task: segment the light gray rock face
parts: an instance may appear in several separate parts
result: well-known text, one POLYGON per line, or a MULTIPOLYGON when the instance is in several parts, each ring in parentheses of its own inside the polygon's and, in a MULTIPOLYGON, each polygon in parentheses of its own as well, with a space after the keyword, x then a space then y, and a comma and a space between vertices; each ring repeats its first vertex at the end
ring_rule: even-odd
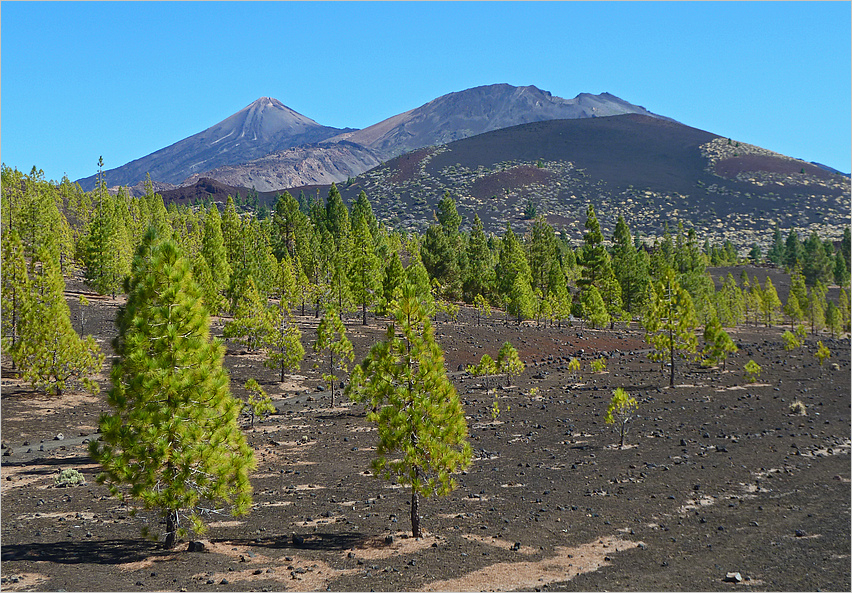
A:
POLYGON ((370 148, 387 159, 417 148, 447 143, 486 132, 532 122, 560 119, 575 119, 636 113, 655 117, 659 116, 607 93, 597 95, 582 93, 570 100, 557 97, 534 86, 515 87, 507 84, 495 84, 447 94, 417 108, 392 117, 362 130, 344 133, 328 140, 332 142, 344 139, 370 148))
MULTIPOLYGON (((153 181, 180 185, 188 176, 224 166, 244 163, 264 156, 272 152, 306 144, 315 143, 340 133, 342 129, 323 126, 311 119, 292 110, 276 99, 268 97, 262 97, 243 109, 208 129, 120 167, 104 172, 108 186, 124 185, 132 186, 144 180, 149 172, 153 181)), ((78 181, 85 190, 93 189, 95 182, 95 175, 78 181)))

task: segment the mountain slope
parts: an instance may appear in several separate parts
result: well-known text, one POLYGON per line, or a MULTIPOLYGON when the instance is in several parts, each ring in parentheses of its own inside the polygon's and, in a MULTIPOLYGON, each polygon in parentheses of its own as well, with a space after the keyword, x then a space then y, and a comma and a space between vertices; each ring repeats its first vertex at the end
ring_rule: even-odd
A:
POLYGON ((469 226, 476 212, 489 231, 501 233, 508 222, 521 232, 532 222, 523 216, 528 202, 553 225, 575 241, 581 241, 588 203, 594 204, 605 236, 610 237, 619 214, 625 217, 634 233, 660 237, 667 223, 674 230, 680 221, 717 243, 729 240, 742 248, 770 237, 773 224, 807 233, 816 228, 823 237, 839 237, 848 221, 850 180, 847 176, 831 173, 815 165, 668 120, 633 114, 619 116, 538 122, 492 131, 437 147, 424 148, 396 157, 340 186, 344 198, 352 202, 362 189, 368 196, 378 217, 393 225, 420 232, 434 221, 434 208, 447 189, 469 226))
MULTIPOLYGON (((266 155, 271 152, 305 144, 315 143, 338 134, 343 130, 320 125, 313 120, 294 111, 273 98, 262 97, 228 118, 201 132, 125 165, 105 172, 108 185, 134 185, 145 178, 149 172, 154 181, 178 184, 194 173, 199 173, 222 166, 243 163, 266 155)), ((95 183, 95 175, 78 181, 84 189, 91 189, 95 183)))
POLYGON ((287 187, 328 184, 345 180, 382 163, 377 155, 367 148, 350 142, 342 141, 329 145, 305 145, 274 152, 257 159, 238 165, 225 165, 187 178, 182 185, 193 184, 202 178, 211 178, 229 186, 253 188, 260 192, 268 192, 287 187))
POLYGON ((384 158, 389 158, 417 148, 446 143, 486 132, 532 122, 559 119, 579 119, 636 113, 657 117, 643 108, 631 104, 608 93, 597 95, 583 93, 568 101, 532 86, 516 87, 506 84, 495 84, 447 94, 419 107, 358 131, 345 133, 327 141, 332 142, 343 139, 371 148, 384 158))

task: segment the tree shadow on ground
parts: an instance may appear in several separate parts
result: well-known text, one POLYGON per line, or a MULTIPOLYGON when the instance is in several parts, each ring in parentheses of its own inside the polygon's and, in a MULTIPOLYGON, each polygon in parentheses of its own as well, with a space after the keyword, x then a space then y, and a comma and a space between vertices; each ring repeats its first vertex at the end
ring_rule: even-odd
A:
POLYGON ((78 542, 51 542, 2 545, 1 561, 41 561, 62 564, 121 564, 138 561, 154 556, 174 554, 175 550, 164 550, 161 543, 144 540, 117 539, 113 540, 78 542))
MULTIPOLYGON (((28 460, 16 461, 4 461, 1 466, 6 467, 44 466, 76 466, 87 465, 95 463, 93 459, 87 455, 69 457, 59 458, 49 458, 39 457, 28 460)), ((55 473, 55 470, 32 470, 22 473, 31 474, 55 473)))
POLYGON ((274 549, 285 549, 323 551, 341 551, 359 547, 368 547, 373 538, 357 532, 347 533, 313 533, 309 535, 283 535, 264 538, 210 540, 216 543, 225 543, 235 545, 241 545, 274 549))

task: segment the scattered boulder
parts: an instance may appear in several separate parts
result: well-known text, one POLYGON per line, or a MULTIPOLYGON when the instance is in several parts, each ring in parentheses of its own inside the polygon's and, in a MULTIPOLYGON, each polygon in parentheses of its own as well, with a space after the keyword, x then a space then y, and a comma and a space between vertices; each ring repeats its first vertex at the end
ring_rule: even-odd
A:
POLYGON ((742 582, 743 578, 740 572, 728 572, 723 580, 725 582, 729 582, 738 583, 742 582))
POLYGON ((190 541, 187 548, 189 552, 205 552, 205 546, 204 542, 200 541, 190 541))

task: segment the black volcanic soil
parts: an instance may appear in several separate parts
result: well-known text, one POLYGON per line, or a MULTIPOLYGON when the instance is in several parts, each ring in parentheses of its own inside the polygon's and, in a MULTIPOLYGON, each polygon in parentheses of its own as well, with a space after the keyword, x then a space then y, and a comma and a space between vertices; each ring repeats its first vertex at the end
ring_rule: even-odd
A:
MULTIPOLYGON (((464 308, 457 324, 439 320, 435 330, 467 414, 475 459, 451 495, 422 503, 425 539, 409 539, 408 493, 368 474, 376 437, 360 408, 338 401, 333 409, 310 359, 282 385, 257 357, 232 348, 226 358, 236 396, 247 378, 256 377, 271 396, 279 412, 244 430, 257 455, 253 512, 241 518, 211 512, 205 552, 187 552, 188 539, 168 553, 140 536, 141 527, 158 523, 150 511, 134 514, 93 480, 96 473, 83 441, 94 438, 98 415, 105 410, 104 397, 73 393, 51 398, 28 391, 3 360, 2 440, 13 452, 2 459, 2 589, 7 590, 187 591, 300 590, 836 590, 850 590, 850 342, 821 336, 837 368, 820 368, 813 354, 815 339, 791 354, 782 350, 779 328, 742 328, 733 334, 741 350, 729 359, 726 371, 679 365, 675 388, 645 354, 643 335, 635 326, 612 331, 504 325, 499 315, 480 327, 464 308), (489 413, 494 397, 458 367, 496 353, 505 339, 515 344, 528 367, 513 387, 496 389, 501 414, 495 421, 489 413), (617 435, 603 421, 614 388, 623 386, 640 404, 624 450, 617 449, 617 435), (87 485, 68 488, 51 486, 60 468, 77 468, 87 477, 87 485), (751 358, 764 368, 757 383, 747 384, 741 368, 751 358), (579 377, 571 378, 566 363, 573 355, 583 360, 579 377), (591 374, 590 360, 607 357, 607 372, 591 374), (806 405, 807 415, 790 415, 790 404, 798 398, 806 405), (728 572, 740 572, 742 583, 724 582, 728 572)), ((108 349, 117 300, 92 299, 86 323, 108 349)), ((359 360, 383 331, 384 323, 371 318, 366 328, 353 316, 346 324, 359 360)), ((309 358, 317 320, 299 317, 309 358)))
POLYGON ((824 179, 830 179, 834 174, 813 164, 808 164, 768 155, 750 154, 741 156, 723 159, 717 162, 715 166, 716 173, 723 177, 730 178, 735 178, 738 173, 756 171, 788 175, 799 174, 803 168, 808 175, 824 179))

